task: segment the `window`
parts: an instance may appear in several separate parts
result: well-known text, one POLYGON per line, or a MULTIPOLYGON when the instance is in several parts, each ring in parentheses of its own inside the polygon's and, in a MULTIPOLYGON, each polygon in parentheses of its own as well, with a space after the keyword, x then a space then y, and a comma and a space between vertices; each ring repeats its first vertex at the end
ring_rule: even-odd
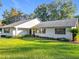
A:
POLYGON ((10 28, 5 28, 4 31, 4 33, 9 33, 10 32, 10 28))
POLYGON ((55 34, 65 34, 65 28, 55 28, 55 34))
POLYGON ((46 29, 44 28, 42 28, 42 33, 46 33, 46 29))
POLYGON ((44 28, 40 28, 42 29, 37 29, 37 31, 35 32, 40 33, 46 33, 46 29, 44 28))

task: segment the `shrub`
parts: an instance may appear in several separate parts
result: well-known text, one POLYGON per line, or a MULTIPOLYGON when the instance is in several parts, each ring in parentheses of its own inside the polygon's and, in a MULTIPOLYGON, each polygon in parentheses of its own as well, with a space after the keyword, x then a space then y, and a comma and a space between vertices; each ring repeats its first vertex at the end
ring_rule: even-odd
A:
POLYGON ((76 28, 72 28, 74 29, 70 29, 71 34, 72 32, 73 40, 71 41, 75 41, 75 38, 78 32, 78 29, 76 28))
POLYGON ((66 38, 57 38, 57 40, 62 41, 68 42, 70 40, 66 38))
POLYGON ((32 37, 32 35, 23 35, 18 38, 21 38, 32 37))
POLYGON ((5 38, 3 37, 8 38, 12 38, 12 36, 2 35, 0 36, 2 37, 5 38))

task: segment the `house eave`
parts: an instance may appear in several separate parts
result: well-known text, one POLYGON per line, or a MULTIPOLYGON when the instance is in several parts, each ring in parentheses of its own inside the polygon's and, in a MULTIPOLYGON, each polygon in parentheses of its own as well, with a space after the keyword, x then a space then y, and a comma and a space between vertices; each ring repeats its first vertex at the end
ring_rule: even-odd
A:
POLYGON ((32 27, 35 28, 70 28, 75 26, 57 26, 55 27, 32 27))

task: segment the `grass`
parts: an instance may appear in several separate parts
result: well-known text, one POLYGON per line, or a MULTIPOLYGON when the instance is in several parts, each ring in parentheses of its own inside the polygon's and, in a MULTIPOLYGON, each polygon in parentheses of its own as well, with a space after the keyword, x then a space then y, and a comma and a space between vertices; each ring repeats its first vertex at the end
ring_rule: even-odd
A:
POLYGON ((79 59, 79 44, 75 44, 68 42, 61 42, 53 40, 48 40, 50 39, 46 40, 42 38, 33 38, 29 37, 27 38, 23 39, 25 40, 21 39, 19 39, 15 38, 17 39, 11 38, 0 38, 0 59, 79 59))

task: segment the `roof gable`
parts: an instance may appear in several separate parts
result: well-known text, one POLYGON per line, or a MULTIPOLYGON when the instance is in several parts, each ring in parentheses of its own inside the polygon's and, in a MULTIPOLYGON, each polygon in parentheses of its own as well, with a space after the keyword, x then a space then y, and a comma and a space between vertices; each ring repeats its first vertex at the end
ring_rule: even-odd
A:
POLYGON ((36 23, 36 25, 41 22, 38 20, 40 19, 37 18, 30 20, 31 19, 27 20, 22 20, 8 25, 3 26, 4 28, 9 27, 14 27, 25 28, 35 26, 36 23))

